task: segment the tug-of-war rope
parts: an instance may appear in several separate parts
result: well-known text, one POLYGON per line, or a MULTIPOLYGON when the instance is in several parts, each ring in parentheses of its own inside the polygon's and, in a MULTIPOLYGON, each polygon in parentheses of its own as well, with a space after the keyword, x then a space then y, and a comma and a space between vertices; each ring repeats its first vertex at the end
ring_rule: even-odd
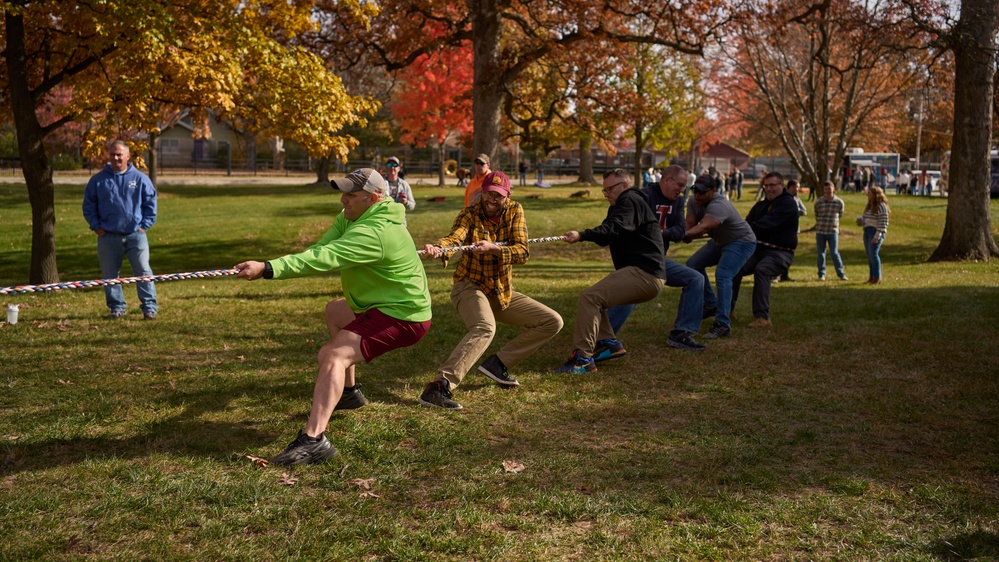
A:
MULTIPOLYGON (((7 287, 0 287, 0 296, 5 295, 66 290, 129 284, 143 282, 160 282, 199 278, 219 277, 239 274, 239 269, 218 269, 193 272, 130 277, 109 279, 53 283, 38 285, 27 285, 7 287)), ((564 236, 552 236, 548 237, 529 239, 528 244, 534 244, 564 240, 564 236)), ((474 245, 443 247, 443 252, 452 252, 473 249, 474 245)), ((506 242, 496 242, 497 245, 504 246, 506 242)), ((417 254, 424 254, 426 250, 419 250, 417 254)))

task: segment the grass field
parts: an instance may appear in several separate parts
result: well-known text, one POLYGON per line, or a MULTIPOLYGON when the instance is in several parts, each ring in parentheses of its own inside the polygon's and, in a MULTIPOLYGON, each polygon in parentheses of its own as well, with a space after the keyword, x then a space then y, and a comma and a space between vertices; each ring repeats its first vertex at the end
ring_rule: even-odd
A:
MULTIPOLYGON (((289 442, 308 417, 317 351, 324 341, 323 305, 340 294, 339 276, 250 283, 230 277, 158 283, 160 314, 155 322, 141 321, 133 285, 125 288, 129 317, 108 322, 102 290, 79 290, 0 297, 0 304, 20 304, 20 323, 0 328, 0 560, 996 560, 999 556, 999 272, 997 263, 925 263, 942 233, 946 200, 890 196, 893 214, 884 248, 884 285, 869 287, 859 228, 851 223, 864 207, 862 197, 845 193, 847 211, 840 243, 850 282, 816 281, 813 234, 803 233, 789 283, 776 285, 772 297, 773 329, 751 332, 749 286, 738 304, 734 335, 697 354, 666 347, 680 292, 670 288, 637 309, 620 335, 630 354, 585 377, 546 373, 569 355, 577 294, 609 271, 609 255, 592 244, 533 246, 530 263, 515 270, 516 287, 561 312, 567 324, 559 336, 512 372, 523 386, 507 391, 472 373, 454 395, 465 407, 454 413, 420 408, 416 397, 464 331, 448 301, 452 270, 426 261, 434 303, 433 328, 421 343, 357 367, 370 407, 334 415, 328 432, 341 454, 329 463, 297 468, 259 467, 246 456, 272 457, 289 442), (505 460, 524 465, 521 472, 507 472, 505 460)), ((156 274, 227 268, 245 259, 268 259, 305 247, 325 230, 340 205, 329 189, 312 186, 167 185, 160 188, 160 218, 149 234, 156 274)), ((602 198, 568 199, 574 188, 516 189, 534 238, 597 225, 607 210, 602 198)), ((80 214, 83 185, 57 187, 57 248, 62 280, 99 278, 94 240, 80 214)), ((27 282, 30 247, 30 211, 24 185, 0 184, 0 287, 27 282)), ((462 199, 457 189, 420 188, 408 223, 418 246, 447 233, 462 199)), ((676 246, 671 253, 682 262, 700 245, 676 246)), ((515 332, 504 326, 492 348, 497 348, 515 332)), ((992 202, 992 223, 999 226, 999 204, 992 202)))

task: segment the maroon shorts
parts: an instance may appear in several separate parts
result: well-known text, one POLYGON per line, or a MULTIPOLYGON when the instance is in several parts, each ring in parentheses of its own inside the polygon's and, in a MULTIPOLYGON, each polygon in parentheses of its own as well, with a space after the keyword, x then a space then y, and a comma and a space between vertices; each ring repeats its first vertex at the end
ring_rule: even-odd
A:
POLYGON ((430 320, 423 322, 410 322, 397 319, 389 316, 376 309, 371 309, 359 315, 343 329, 358 334, 361 338, 360 348, 365 361, 369 362, 373 359, 389 351, 410 346, 420 341, 427 333, 431 324, 430 320))

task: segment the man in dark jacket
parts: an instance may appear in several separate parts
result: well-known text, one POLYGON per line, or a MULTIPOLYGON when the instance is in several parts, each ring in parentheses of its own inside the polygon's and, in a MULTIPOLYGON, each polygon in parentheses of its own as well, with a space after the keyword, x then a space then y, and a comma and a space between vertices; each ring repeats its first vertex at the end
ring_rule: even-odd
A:
POLYGON ((614 339, 615 334, 607 315, 607 309, 617 305, 636 304, 654 299, 665 284, 665 276, 663 239, 659 223, 642 194, 632 188, 631 173, 619 168, 606 173, 603 180, 603 194, 611 204, 606 217, 599 226, 579 232, 572 230, 564 234, 566 242, 592 241, 601 246, 609 246, 615 271, 581 293, 578 304, 573 339, 575 350, 566 363, 551 370, 578 374, 596 371, 593 356, 612 346, 611 355, 620 356, 627 354, 622 345, 614 339))
POLYGON ((733 280, 733 310, 737 301, 742 277, 750 274, 754 275, 753 302, 754 320, 747 325, 752 328, 770 326, 770 293, 772 281, 789 268, 793 260, 799 226, 798 207, 794 197, 785 189, 782 175, 772 171, 763 178, 765 198, 753 206, 746 218, 757 239, 756 249, 733 280))
MULTIPOLYGON (((673 347, 697 351, 705 349, 705 345, 695 340, 693 336, 700 330, 704 299, 704 278, 700 273, 665 256, 666 286, 682 288, 676 320, 667 338, 667 344, 673 347)), ((671 242, 681 242, 686 234, 685 203, 684 191, 688 175, 681 166, 671 165, 665 169, 658 184, 643 188, 641 192, 658 219, 666 252, 668 252, 671 242)), ((619 332, 636 305, 621 305, 609 309, 608 316, 615 333, 619 332)), ((613 358, 608 348, 594 357, 595 361, 613 358)))

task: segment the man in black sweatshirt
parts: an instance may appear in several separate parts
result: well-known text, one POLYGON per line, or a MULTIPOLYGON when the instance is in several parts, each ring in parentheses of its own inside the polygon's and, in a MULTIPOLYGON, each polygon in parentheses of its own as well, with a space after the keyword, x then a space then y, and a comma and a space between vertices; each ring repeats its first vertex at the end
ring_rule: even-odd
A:
POLYGON ((581 293, 577 310, 573 339, 575 350, 566 363, 550 370, 579 374, 597 371, 592 357, 608 347, 614 357, 627 354, 622 345, 614 339, 615 334, 607 315, 607 309, 617 305, 635 304, 655 299, 665 282, 664 247, 659 223, 642 194, 632 188, 632 178, 628 171, 618 168, 604 174, 603 193, 610 204, 606 218, 599 226, 579 232, 572 230, 564 234, 566 242, 591 241, 601 246, 609 246, 615 271, 581 293))
POLYGON ((752 303, 754 318, 747 326, 753 328, 770 326, 770 293, 772 281, 791 266, 798 240, 799 218, 798 207, 794 197, 785 189, 782 175, 772 171, 763 178, 762 185, 765 191, 765 198, 752 207, 746 218, 757 239, 756 250, 733 279, 732 309, 734 310, 743 276, 754 274, 753 298, 752 303))

